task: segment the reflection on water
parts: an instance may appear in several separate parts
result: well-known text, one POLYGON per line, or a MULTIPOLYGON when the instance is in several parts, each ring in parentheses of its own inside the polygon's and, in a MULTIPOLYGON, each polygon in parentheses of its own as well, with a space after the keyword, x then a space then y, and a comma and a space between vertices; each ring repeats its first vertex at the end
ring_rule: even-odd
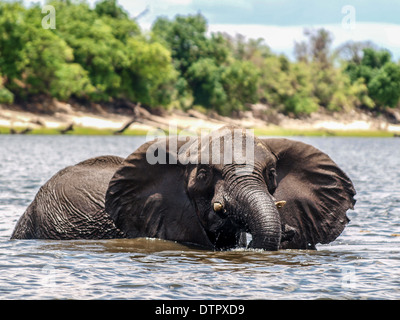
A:
POLYGON ((350 224, 336 241, 328 245, 319 245, 317 251, 301 250, 284 250, 276 252, 240 249, 222 252, 206 251, 172 242, 155 239, 129 239, 89 241, 9 240, 14 225, 41 185, 59 169, 96 155, 113 154, 125 157, 140 145, 144 139, 129 137, 42 137, 0 136, 0 298, 7 299, 249 299, 400 299, 400 162, 400 139, 370 139, 304 138, 300 139, 327 152, 351 177, 357 189, 357 203, 354 211, 349 211, 350 224))

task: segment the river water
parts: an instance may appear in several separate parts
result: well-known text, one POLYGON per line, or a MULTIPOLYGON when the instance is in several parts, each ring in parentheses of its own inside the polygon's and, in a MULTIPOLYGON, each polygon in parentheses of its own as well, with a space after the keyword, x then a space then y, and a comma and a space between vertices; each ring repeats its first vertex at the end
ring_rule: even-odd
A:
POLYGON ((140 137, 35 136, 15 136, 1 135, 0 140, 0 299, 297 299, 400 299, 400 138, 293 138, 313 145, 329 154, 352 179, 357 191, 357 203, 354 211, 347 212, 351 222, 337 240, 328 245, 317 245, 318 251, 296 250, 284 250, 276 252, 265 252, 257 250, 238 250, 219 252, 190 249, 178 244, 154 239, 84 241, 10 240, 10 236, 17 220, 32 200, 40 187, 56 172, 64 167, 94 156, 111 154, 126 157, 145 140, 140 137))

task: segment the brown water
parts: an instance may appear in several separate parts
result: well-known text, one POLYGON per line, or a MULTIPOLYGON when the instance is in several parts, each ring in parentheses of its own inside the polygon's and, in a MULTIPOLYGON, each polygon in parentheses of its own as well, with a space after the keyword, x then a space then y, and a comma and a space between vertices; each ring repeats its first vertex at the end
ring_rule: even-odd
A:
POLYGON ((358 192, 356 208, 348 213, 351 220, 350 224, 336 241, 328 245, 319 245, 317 251, 289 250, 270 252, 243 249, 224 252, 197 250, 171 242, 153 239, 85 241, 9 240, 14 225, 41 186, 59 169, 93 156, 108 154, 127 156, 145 140, 137 137, 11 136, 0 136, 0 299, 358 299, 400 299, 400 139, 338 138, 295 138, 313 145, 327 152, 351 177, 358 192))

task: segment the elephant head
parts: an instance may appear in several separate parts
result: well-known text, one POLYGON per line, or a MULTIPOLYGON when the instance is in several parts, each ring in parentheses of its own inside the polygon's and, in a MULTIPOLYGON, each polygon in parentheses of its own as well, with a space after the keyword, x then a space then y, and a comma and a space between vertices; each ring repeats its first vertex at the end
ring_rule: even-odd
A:
POLYGON ((171 137, 145 143, 127 158, 111 179, 106 196, 106 209, 119 229, 129 237, 152 237, 194 244, 216 249, 230 248, 239 245, 245 232, 252 234, 251 247, 272 250, 283 248, 315 248, 315 244, 333 241, 342 231, 348 221, 346 211, 353 207, 355 191, 349 178, 327 155, 307 144, 284 139, 258 139, 245 130, 232 127, 224 127, 206 136, 185 138, 171 137))

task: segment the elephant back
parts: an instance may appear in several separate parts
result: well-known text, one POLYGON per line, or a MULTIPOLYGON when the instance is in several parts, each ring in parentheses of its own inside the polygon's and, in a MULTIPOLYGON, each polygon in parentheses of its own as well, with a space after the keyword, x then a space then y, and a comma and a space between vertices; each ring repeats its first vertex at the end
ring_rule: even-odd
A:
POLYGON ((12 238, 26 239, 30 238, 41 239, 90 239, 111 238, 123 235, 115 226, 113 222, 104 210, 104 198, 110 179, 124 159, 113 156, 103 156, 89 159, 61 170, 42 186, 33 201, 19 220, 12 235, 12 238))

